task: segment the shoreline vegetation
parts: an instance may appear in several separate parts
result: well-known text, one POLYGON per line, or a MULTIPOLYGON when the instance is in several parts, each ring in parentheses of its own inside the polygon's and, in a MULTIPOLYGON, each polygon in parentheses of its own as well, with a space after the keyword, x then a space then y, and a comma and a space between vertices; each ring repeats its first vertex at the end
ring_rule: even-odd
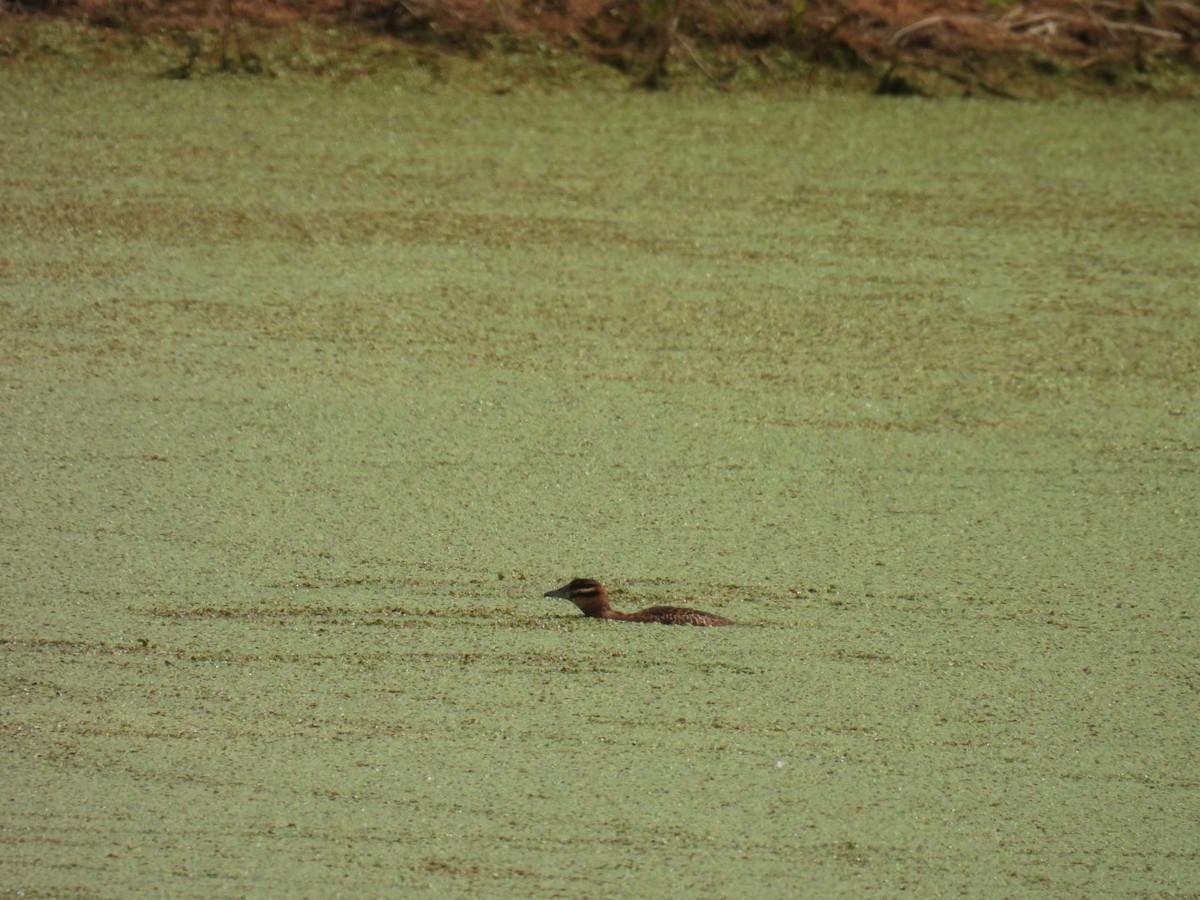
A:
POLYGON ((376 0, 171 0, 159 3, 118 0, 3 0, 0 4, 0 59, 6 62, 112 64, 174 79, 228 73, 273 77, 290 74, 350 79, 418 68, 431 84, 478 82, 497 94, 525 87, 609 82, 643 90, 696 88, 719 91, 792 86, 918 96, 983 96, 1030 99, 1071 94, 1192 98, 1200 97, 1200 4, 1183 0, 1035 0, 1029 3, 963 0, 737 0, 721 3, 704 0, 376 0))

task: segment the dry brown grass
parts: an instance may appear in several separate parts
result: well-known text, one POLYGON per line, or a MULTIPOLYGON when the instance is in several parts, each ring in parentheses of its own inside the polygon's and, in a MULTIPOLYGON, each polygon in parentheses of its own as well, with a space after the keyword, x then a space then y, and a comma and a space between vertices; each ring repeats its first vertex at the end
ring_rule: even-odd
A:
POLYGON ((264 66, 250 34, 301 25, 344 29, 478 55, 496 49, 547 48, 584 55, 628 74, 633 84, 647 88, 662 87, 669 73, 687 69, 723 89, 738 72, 754 68, 770 78, 784 76, 771 55, 781 51, 830 69, 869 73, 880 92, 925 93, 929 77, 975 90, 1012 97, 1014 82, 1031 75, 1047 81, 1065 73, 1089 73, 1097 83, 1115 86, 1159 71, 1200 68, 1200 5, 1190 0, 1036 0, 1017 4, 999 0, 733 0, 292 0, 0 0, 0 9, 8 18, 51 17, 77 21, 126 35, 170 35, 191 48, 185 76, 204 52, 198 33, 219 41, 219 68, 257 72, 264 66))

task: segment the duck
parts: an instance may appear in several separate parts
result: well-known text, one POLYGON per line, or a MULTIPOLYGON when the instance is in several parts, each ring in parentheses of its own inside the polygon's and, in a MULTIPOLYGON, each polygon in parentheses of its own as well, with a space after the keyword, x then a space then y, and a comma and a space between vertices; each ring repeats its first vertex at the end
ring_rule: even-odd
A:
POLYGON ((735 624, 730 620, 718 615, 686 607, 670 606, 653 606, 634 613, 623 613, 612 608, 605 586, 599 581, 588 578, 577 578, 558 588, 548 592, 543 596, 566 599, 575 604, 585 616, 619 621, 653 623, 671 625, 726 626, 735 624))

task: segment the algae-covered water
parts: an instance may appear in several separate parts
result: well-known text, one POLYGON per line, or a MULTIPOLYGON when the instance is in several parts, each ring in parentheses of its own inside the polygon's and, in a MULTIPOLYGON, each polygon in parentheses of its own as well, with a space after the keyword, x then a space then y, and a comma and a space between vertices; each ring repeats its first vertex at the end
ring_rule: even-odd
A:
POLYGON ((460 90, 214 79, 183 83, 10 72, 0 79, 0 378, 1 893, 29 896, 380 896, 763 897, 897 895, 1179 897, 1198 890, 1200 448, 1200 120, 1192 107, 1135 103, 1032 105, 770 96, 647 96, 584 90, 483 96, 460 90), (577 575, 606 579, 619 609, 684 602, 737 620, 735 629, 668 628, 589 620, 542 593, 577 575))

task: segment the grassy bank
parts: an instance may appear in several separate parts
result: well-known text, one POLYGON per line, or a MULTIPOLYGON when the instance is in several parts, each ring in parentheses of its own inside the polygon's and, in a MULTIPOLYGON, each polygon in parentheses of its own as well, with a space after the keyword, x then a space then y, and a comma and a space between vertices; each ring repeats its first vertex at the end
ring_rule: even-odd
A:
POLYGON ((871 0, 833 0, 812 4, 708 5, 697 0, 604 8, 568 3, 565 15, 544 4, 494 4, 468 0, 422 5, 380 5, 301 0, 275 4, 174 2, 143 7, 102 1, 7 8, 0 16, 0 59, 10 67, 114 68, 129 73, 180 79, 226 74, 285 79, 317 77, 338 81, 365 80, 455 86, 499 93, 581 86, 720 93, 837 90, 907 96, 1033 99, 1071 96, 1194 99, 1200 95, 1200 11, 1188 4, 1045 0, 1019 5, 947 0, 878 4, 871 0))

